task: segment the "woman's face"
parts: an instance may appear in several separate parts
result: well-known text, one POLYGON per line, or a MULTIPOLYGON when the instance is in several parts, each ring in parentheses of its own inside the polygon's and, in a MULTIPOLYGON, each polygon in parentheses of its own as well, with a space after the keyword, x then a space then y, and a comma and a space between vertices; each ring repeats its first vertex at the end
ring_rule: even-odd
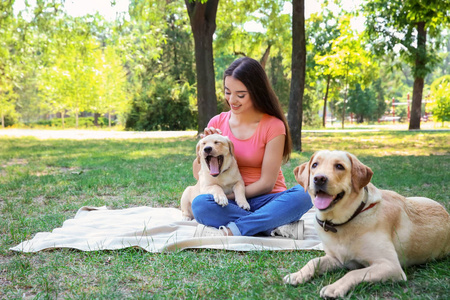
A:
POLYGON ((245 85, 240 81, 231 76, 227 76, 224 81, 225 97, 228 102, 233 113, 240 114, 246 111, 255 110, 249 93, 245 85))

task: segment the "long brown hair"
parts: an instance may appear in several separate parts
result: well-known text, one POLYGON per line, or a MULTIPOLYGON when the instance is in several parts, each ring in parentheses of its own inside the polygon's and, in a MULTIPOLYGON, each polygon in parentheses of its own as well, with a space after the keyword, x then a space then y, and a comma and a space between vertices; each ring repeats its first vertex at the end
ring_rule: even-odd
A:
POLYGON ((249 57, 243 57, 234 61, 224 72, 224 81, 227 76, 231 76, 240 81, 246 86, 252 101, 253 105, 257 110, 280 119, 284 123, 286 130, 286 136, 283 155, 283 162, 285 163, 289 161, 292 148, 292 141, 288 124, 283 112, 279 101, 271 86, 266 73, 259 62, 249 57))

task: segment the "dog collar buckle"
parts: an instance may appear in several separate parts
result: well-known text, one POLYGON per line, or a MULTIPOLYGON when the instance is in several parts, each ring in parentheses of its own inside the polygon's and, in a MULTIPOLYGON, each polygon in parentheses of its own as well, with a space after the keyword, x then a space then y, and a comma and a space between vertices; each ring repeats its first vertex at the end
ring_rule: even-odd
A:
POLYGON ((316 219, 318 223, 323 229, 326 232, 330 231, 334 233, 338 232, 337 231, 337 229, 335 228, 333 223, 325 221, 322 221, 317 218, 317 216, 316 215, 316 219))

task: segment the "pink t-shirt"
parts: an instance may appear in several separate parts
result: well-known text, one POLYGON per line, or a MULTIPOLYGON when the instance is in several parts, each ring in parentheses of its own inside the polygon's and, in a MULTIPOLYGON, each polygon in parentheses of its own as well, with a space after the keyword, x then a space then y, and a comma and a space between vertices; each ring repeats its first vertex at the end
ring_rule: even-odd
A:
MULTIPOLYGON (((253 183, 260 179, 261 175, 261 169, 265 151, 266 144, 275 137, 286 134, 286 130, 283 122, 276 117, 264 114, 254 134, 249 138, 244 140, 238 139, 234 136, 229 126, 229 119, 231 115, 231 111, 227 111, 215 116, 209 122, 208 127, 212 127, 220 129, 223 135, 227 137, 234 143, 235 155, 240 172, 246 185, 253 183)), ((283 174, 280 167, 275 185, 271 193, 275 193, 287 190, 283 174)))

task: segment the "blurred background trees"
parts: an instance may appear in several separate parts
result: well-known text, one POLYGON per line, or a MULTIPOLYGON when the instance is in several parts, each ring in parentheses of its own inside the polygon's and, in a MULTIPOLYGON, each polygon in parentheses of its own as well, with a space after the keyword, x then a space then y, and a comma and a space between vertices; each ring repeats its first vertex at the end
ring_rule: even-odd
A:
MULTIPOLYGON (((201 129, 198 105, 198 86, 206 83, 197 81, 194 37, 187 8, 189 1, 130 0, 128 11, 109 20, 99 13, 75 17, 66 11, 64 0, 19 1, 27 5, 17 10, 18 0, 5 0, 0 3, 0 119, 2 126, 31 126, 39 125, 81 127, 90 125, 111 126, 119 124, 129 130, 170 130, 201 129)), ((349 9, 344 5, 346 1, 320 1, 322 8, 305 16, 306 44, 306 69, 303 99, 303 124, 307 126, 324 126, 331 121, 339 122, 351 118, 355 122, 375 122, 390 112, 392 101, 405 103, 414 99, 418 77, 423 79, 419 118, 430 112, 438 122, 449 122, 449 107, 450 37, 448 1, 432 1, 427 10, 420 10, 420 1, 412 0, 403 1, 400 9, 409 11, 402 20, 394 19, 386 7, 396 7, 399 1, 371 0, 349 9), (419 22, 425 22, 427 37, 424 44, 418 41, 419 22), (417 57, 424 59, 417 65, 417 57)), ((259 60, 266 70, 285 111, 288 112, 291 80, 292 42, 292 2, 278 0, 254 1, 220 0, 217 7, 214 35, 212 40, 216 102, 208 98, 206 104, 215 106, 212 111, 225 111, 222 82, 223 71, 236 58, 245 55, 259 60)), ((406 106, 398 106, 397 115, 407 122, 406 106)), ((306 12, 311 2, 305 1, 306 12)))

